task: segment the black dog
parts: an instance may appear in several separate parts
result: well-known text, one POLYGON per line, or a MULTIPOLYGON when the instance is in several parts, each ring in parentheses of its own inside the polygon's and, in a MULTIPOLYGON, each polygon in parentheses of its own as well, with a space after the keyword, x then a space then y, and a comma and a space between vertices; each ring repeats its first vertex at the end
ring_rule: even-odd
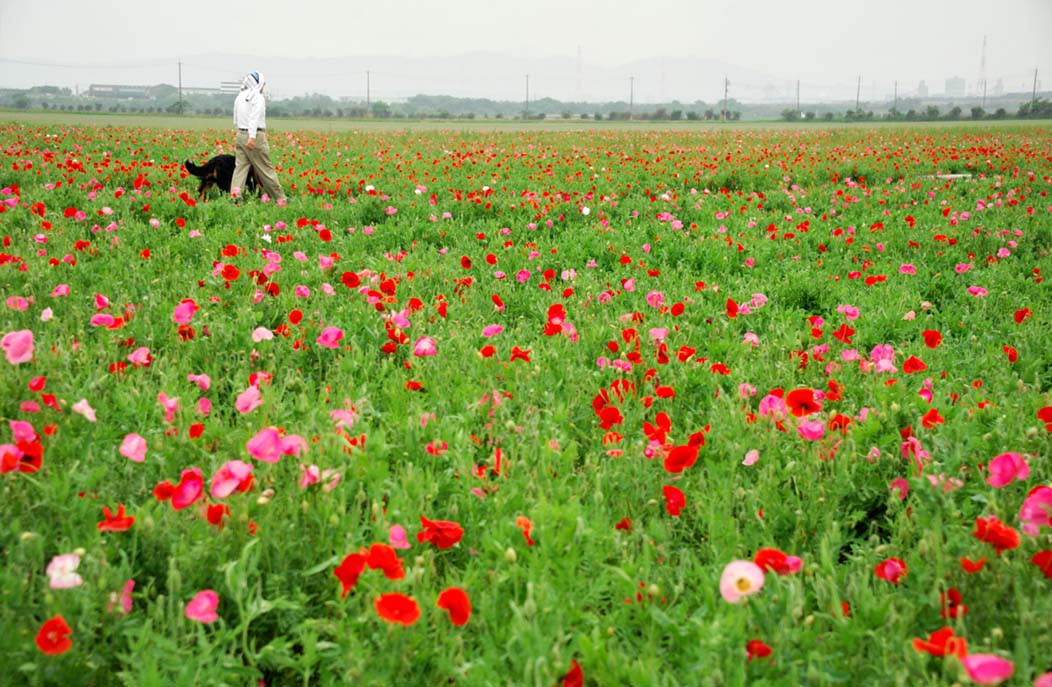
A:
MULTIPOLYGON (((208 190, 216 186, 224 192, 230 193, 235 166, 235 155, 221 154, 210 159, 202 166, 197 166, 187 159, 184 163, 186 170, 192 175, 201 179, 198 188, 198 195, 203 201, 208 190)), ((257 190, 257 182, 254 170, 250 165, 243 193, 257 190)))

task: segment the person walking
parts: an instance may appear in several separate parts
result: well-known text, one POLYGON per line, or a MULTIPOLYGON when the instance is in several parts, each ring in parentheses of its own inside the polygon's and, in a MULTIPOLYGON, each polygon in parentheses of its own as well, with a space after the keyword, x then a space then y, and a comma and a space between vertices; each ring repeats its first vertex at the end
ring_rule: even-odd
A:
POLYGON ((240 91, 234 102, 234 123, 237 130, 235 141, 235 168, 230 190, 240 196, 244 189, 249 169, 254 169, 256 178, 267 194, 281 204, 287 199, 270 159, 269 148, 266 137, 266 105, 263 91, 266 83, 262 72, 254 71, 247 74, 243 80, 240 91))

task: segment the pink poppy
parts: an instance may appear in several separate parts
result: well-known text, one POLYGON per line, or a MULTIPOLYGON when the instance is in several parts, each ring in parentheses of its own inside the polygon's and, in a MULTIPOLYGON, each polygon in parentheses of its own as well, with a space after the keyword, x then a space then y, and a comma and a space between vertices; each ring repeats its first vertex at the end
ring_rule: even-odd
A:
POLYGON ((437 354, 437 343, 432 337, 421 337, 414 343, 413 354, 418 357, 433 356, 437 354))
POLYGON ((1016 480, 1025 481, 1029 475, 1030 469, 1025 458, 1021 454, 1009 452, 1001 454, 992 459, 988 466, 990 476, 986 479, 987 483, 996 488, 1001 488, 1016 480))
POLYGON ((107 608, 107 612, 113 612, 118 603, 121 610, 125 616, 131 612, 133 604, 132 593, 136 584, 134 579, 128 579, 119 594, 115 592, 111 594, 107 608))
POLYGON ((747 452, 743 461, 742 460, 742 464, 746 466, 750 466, 754 464, 758 461, 760 457, 758 449, 752 449, 747 452))
POLYGON ((482 332, 482 336, 488 338, 496 335, 501 333, 504 329, 503 325, 495 324, 491 324, 483 328, 482 332))
POLYGON ((312 465, 308 466, 301 463, 300 468, 302 473, 298 485, 300 489, 305 489, 319 481, 321 473, 320 468, 316 465, 312 465))
POLYGON ((207 391, 210 387, 211 381, 209 375, 205 374, 190 374, 186 377, 188 381, 197 385, 203 391, 207 391))
POLYGON ((93 327, 110 327, 115 323, 116 319, 112 315, 105 313, 98 313, 100 314, 93 315, 90 320, 90 325, 93 327))
POLYGON ((86 399, 81 399, 71 406, 72 411, 81 415, 91 422, 96 422, 96 412, 86 399))
POLYGON ((171 424, 174 420, 174 416, 179 407, 179 398, 170 398, 163 392, 158 392, 158 401, 164 410, 165 414, 165 421, 171 424))
POLYGON ((734 560, 724 568, 719 585, 720 592, 724 599, 731 603, 737 603, 744 597, 758 592, 763 586, 765 578, 763 569, 752 561, 734 560))
POLYGON ((196 467, 192 467, 181 472, 181 479, 179 484, 175 486, 171 499, 172 505, 175 510, 181 510, 191 505, 200 499, 203 494, 203 475, 201 470, 196 467))
POLYGON ((826 427, 825 423, 821 421, 809 421, 800 424, 797 428, 798 432, 805 440, 812 441, 816 441, 821 439, 825 436, 826 427))
POLYGON ((970 679, 974 682, 981 685, 997 685, 1011 677, 1014 671, 1014 666, 1012 662, 992 654, 970 654, 961 659, 962 664, 965 668, 970 679))
POLYGON ((339 343, 344 337, 344 333, 340 328, 334 327, 325 327, 315 342, 319 345, 326 348, 335 349, 339 348, 339 343))
POLYGON ((236 397, 235 406, 241 414, 247 414, 263 404, 258 386, 252 385, 236 397))
POLYGON ((1025 500, 1020 510, 1019 517, 1022 522, 1021 529, 1025 535, 1037 537, 1042 526, 1052 526, 1052 488, 1041 485, 1031 490, 1025 500))
POLYGON ((119 450, 120 454, 132 461, 141 463, 144 462, 147 449, 147 445, 145 439, 141 436, 135 433, 131 433, 126 435, 119 450))
POLYGON ((70 589, 81 585, 83 581, 80 575, 75 572, 81 561, 80 556, 74 553, 57 555, 50 561, 45 571, 49 579, 49 588, 54 589, 70 589))
POLYGON ((127 359, 135 365, 148 366, 152 363, 153 358, 150 354, 150 349, 146 347, 137 347, 132 353, 127 356, 127 359))
POLYGON ((219 601, 218 594, 212 590, 205 590, 196 594, 192 600, 186 604, 185 611, 185 616, 189 619, 208 624, 216 621, 219 617, 216 611, 219 601))
POLYGON ((251 456, 257 460, 270 463, 277 463, 282 453, 281 438, 277 430, 273 428, 264 428, 258 432, 255 436, 246 443, 246 448, 251 456))
POLYGON ((389 529, 389 538, 390 546, 395 549, 407 549, 411 547, 406 531, 401 525, 392 525, 389 529))
POLYGON ((32 359, 34 351, 34 336, 32 331, 27 329, 11 332, 3 336, 0 342, 7 360, 10 364, 15 365, 28 362, 32 359))
POLYGON ((195 302, 191 299, 184 299, 181 303, 174 308, 172 319, 175 324, 189 324, 192 320, 195 313, 199 308, 195 302))
POLYGON ((240 488, 250 477, 254 466, 239 460, 233 460, 225 463, 212 477, 210 493, 212 497, 217 499, 224 498, 240 488))

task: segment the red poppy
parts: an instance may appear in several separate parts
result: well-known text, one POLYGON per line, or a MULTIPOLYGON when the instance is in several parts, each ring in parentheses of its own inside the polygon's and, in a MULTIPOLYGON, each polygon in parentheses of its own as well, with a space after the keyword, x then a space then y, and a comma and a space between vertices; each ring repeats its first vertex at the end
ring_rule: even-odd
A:
POLYGON ((213 504, 208 506, 206 513, 206 518, 210 524, 221 529, 224 524, 224 518, 229 518, 230 514, 229 506, 225 504, 213 504))
POLYGON ((532 523, 529 518, 522 516, 518 516, 516 519, 516 526, 520 528, 528 546, 532 546, 536 543, 531 536, 532 528, 532 523))
POLYGON ((987 562, 985 558, 980 558, 977 562, 965 557, 959 558, 959 561, 961 566, 964 571, 969 574, 973 574, 981 571, 987 562))
POLYGON ((922 425, 926 428, 933 428, 936 424, 945 424, 945 419, 939 412, 937 408, 930 408, 922 417, 922 425))
POLYGON ((676 474, 680 473, 685 469, 693 466, 697 459, 699 451, 699 445, 695 444, 686 444, 688 445, 675 446, 667 453, 664 462, 664 468, 670 473, 676 474))
POLYGON ((1021 324, 1026 321, 1032 317, 1033 313, 1029 308, 1024 308, 1015 311, 1014 316, 1014 320, 1017 324, 1021 324))
POLYGON ((988 518, 976 518, 976 529, 972 534, 981 541, 988 543, 995 547, 996 553, 999 557, 1004 551, 1016 548, 1020 545, 1020 536, 1018 531, 1011 527, 1003 524, 996 516, 989 516, 988 518))
POLYGON ((725 305, 727 317, 732 319, 737 317, 739 310, 739 308, 735 301, 729 298, 728 298, 725 305))
POLYGON ((663 485, 663 493, 667 511, 671 517, 678 517, 683 509, 686 505, 685 495, 679 488, 669 485, 663 485))
POLYGON ((633 524, 631 519, 627 517, 623 517, 615 526, 615 530, 632 531, 633 527, 633 524))
POLYGON ((102 506, 105 521, 97 523, 97 529, 101 532, 117 532, 129 530, 133 526, 135 519, 133 516, 125 516, 125 505, 120 503, 116 514, 112 513, 111 509, 107 506, 102 506))
POLYGON ((334 571, 334 575, 340 580, 342 587, 341 598, 345 598, 350 591, 354 588, 360 575, 364 569, 366 564, 366 556, 360 553, 352 553, 345 557, 341 563, 334 571))
POLYGON ((508 362, 513 362, 516 360, 520 360, 527 363, 531 362, 531 357, 530 359, 531 351, 528 349, 521 349, 518 345, 514 345, 508 362))
POLYGON ((73 632, 61 615, 56 615, 42 625, 35 639, 36 644, 40 651, 48 655, 61 655, 70 649, 73 643, 69 637, 73 632))
POLYGON ((915 356, 911 356, 905 360, 903 364, 903 372, 906 374, 910 374, 922 371, 927 369, 927 365, 920 359, 915 356))
POLYGON ((1018 350, 1011 346, 1006 345, 1003 346, 1003 350, 1007 357, 1010 363, 1015 363, 1018 359, 1018 350))
POLYGON ((940 593, 941 609, 941 616, 945 619, 954 619, 966 615, 968 610, 968 606, 961 603, 962 599, 961 593, 955 588, 950 588, 944 593, 940 593))
POLYGON ((441 592, 437 600, 437 607, 447 611, 453 625, 458 626, 462 626, 466 624, 470 618, 471 612, 471 605, 469 597, 465 591, 457 587, 450 587, 441 592))
POLYGON ((761 640, 757 639, 753 639, 748 642, 746 646, 747 656, 750 662, 755 658, 766 658, 772 654, 772 648, 761 640))
POLYGON ((916 651, 923 653, 928 653, 935 657, 954 656, 962 658, 967 654, 967 645, 964 638, 954 635, 952 628, 945 627, 929 635, 927 640, 913 638, 913 646, 916 651))
POLYGON ((221 272, 222 278, 227 281, 236 281, 240 276, 240 270, 236 266, 229 264, 225 264, 221 272))
POLYGON ((754 557, 753 562, 766 572, 774 572, 780 575, 789 575, 799 570, 799 565, 794 566, 793 563, 799 564, 799 558, 792 558, 780 550, 775 548, 763 548, 758 550, 754 557))
POLYGON ((421 516, 421 524, 426 529, 416 534, 419 543, 430 542, 440 549, 446 549, 450 548, 459 542, 465 532, 458 522, 437 520, 433 521, 421 516))
POLYGON ((1045 427, 1048 432, 1052 432, 1052 406, 1046 406, 1036 411, 1036 416, 1041 422, 1045 423, 1045 427))
POLYGON ((396 551, 389 545, 381 543, 373 543, 366 554, 365 563, 372 570, 382 570, 387 579, 395 580, 405 578, 405 573, 402 565, 403 559, 398 558, 396 551))
POLYGON ((936 330, 925 330, 922 334, 925 344, 929 348, 934 349, 941 345, 942 340, 942 336, 940 332, 936 330))
POLYGON ((813 389, 807 388, 799 388, 789 392, 785 398, 785 403, 793 415, 797 417, 803 417, 812 414, 821 410, 822 406, 815 397, 813 389))
POLYGON ((413 625, 419 618, 421 613, 418 604, 413 598, 400 593, 381 594, 374 602, 378 615, 386 622, 405 625, 413 625))
POLYGON ((852 338, 856 331, 846 324, 844 324, 833 333, 833 336, 845 344, 852 344, 852 338))
POLYGON ((896 558, 889 558, 877 564, 874 569, 874 573, 878 578, 883 579, 894 584, 899 584, 902 578, 906 576, 908 572, 907 566, 903 560, 896 558))
POLYGON ((1031 558, 1030 561, 1037 566, 1043 575, 1048 579, 1052 579, 1052 550, 1047 549, 1036 552, 1031 558))
POLYGON ((576 659, 572 659, 568 672, 564 674, 561 680, 562 687, 583 687, 584 683, 584 677, 582 669, 576 659))
POLYGON ((347 271, 342 273, 340 279, 344 286, 350 289, 353 289, 359 287, 361 283, 360 277, 354 272, 347 271))

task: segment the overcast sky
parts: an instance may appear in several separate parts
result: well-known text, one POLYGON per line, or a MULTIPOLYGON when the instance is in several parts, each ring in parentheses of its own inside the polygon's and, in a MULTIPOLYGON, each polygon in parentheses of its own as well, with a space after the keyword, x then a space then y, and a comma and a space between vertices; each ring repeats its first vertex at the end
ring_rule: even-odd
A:
MULTIPOLYGON (((874 91, 897 79, 905 92, 924 79, 940 92, 947 77, 958 75, 973 83, 979 81, 984 35, 987 40, 985 74, 991 85, 1000 77, 1008 90, 1029 90, 1036 67, 1043 87, 1052 83, 1052 0, 886 0, 882 2, 822 0, 593 0, 344 0, 336 2, 251 0, 175 0, 141 3, 113 0, 0 0, 0 88, 50 84, 85 87, 91 82, 159 83, 176 81, 175 60, 183 59, 187 85, 214 85, 231 70, 213 72, 197 57, 218 52, 256 57, 240 71, 267 69, 268 61, 283 65, 270 79, 272 87, 283 92, 299 91, 298 76, 282 58, 384 57, 442 58, 477 51, 493 52, 537 64, 537 83, 543 79, 546 58, 561 58, 593 68, 612 68, 649 58, 701 58, 736 65, 777 82, 780 88, 790 81, 854 84, 857 74, 874 91)), ((350 95, 346 86, 332 85, 328 95, 350 95)))

